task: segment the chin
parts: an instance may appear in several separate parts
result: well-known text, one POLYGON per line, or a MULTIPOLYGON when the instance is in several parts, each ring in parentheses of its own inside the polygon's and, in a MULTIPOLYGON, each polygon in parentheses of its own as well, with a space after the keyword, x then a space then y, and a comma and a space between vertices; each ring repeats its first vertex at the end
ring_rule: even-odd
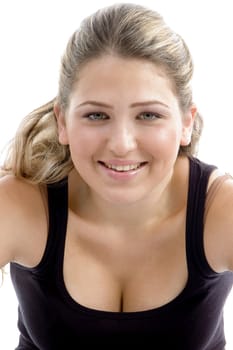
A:
POLYGON ((119 205, 131 205, 141 201, 141 200, 145 199, 146 195, 147 194, 137 194, 135 193, 136 191, 134 189, 133 193, 127 193, 127 191, 122 191, 122 192, 118 190, 117 193, 113 193, 104 195, 102 192, 101 197, 106 201, 112 204, 119 205))

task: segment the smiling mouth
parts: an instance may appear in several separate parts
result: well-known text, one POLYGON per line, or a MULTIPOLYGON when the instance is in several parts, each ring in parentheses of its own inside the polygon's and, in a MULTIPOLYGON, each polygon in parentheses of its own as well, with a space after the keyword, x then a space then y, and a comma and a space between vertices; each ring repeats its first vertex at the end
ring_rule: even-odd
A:
POLYGON ((108 164, 101 161, 99 161, 100 164, 105 167, 111 170, 118 172, 127 172, 136 170, 146 165, 148 163, 146 162, 142 162, 134 164, 122 165, 120 165, 108 164))

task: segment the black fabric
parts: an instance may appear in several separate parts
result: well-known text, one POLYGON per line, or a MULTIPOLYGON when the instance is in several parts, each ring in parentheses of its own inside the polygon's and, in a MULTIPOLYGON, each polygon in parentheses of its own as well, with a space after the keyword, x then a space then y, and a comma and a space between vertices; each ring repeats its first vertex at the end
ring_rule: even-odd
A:
POLYGON ((61 350, 82 349, 87 345, 101 346, 108 349, 118 346, 141 345, 143 349, 174 350, 223 350, 225 345, 223 314, 223 307, 227 296, 232 286, 233 274, 229 272, 218 274, 211 269, 205 257, 203 245, 203 219, 206 191, 209 176, 214 167, 203 163, 195 158, 190 158, 190 168, 188 202, 186 224, 186 249, 188 272, 188 281, 182 292, 173 300, 165 305, 148 311, 119 313, 96 310, 82 306, 73 300, 66 290, 63 279, 63 261, 67 219, 68 203, 68 192, 66 179, 61 183, 48 186, 49 215, 50 221, 47 245, 41 262, 34 268, 26 268, 15 263, 11 263, 11 277, 19 302, 19 317, 18 326, 21 334, 17 350, 61 350))

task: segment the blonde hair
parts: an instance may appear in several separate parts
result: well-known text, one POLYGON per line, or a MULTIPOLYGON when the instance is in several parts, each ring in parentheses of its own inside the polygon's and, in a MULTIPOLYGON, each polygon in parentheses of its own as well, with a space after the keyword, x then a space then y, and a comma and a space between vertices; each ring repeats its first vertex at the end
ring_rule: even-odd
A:
MULTIPOLYGON (((74 32, 69 41, 62 59, 60 71, 59 87, 57 96, 45 105, 33 111, 22 121, 14 138, 11 142, 2 170, 2 174, 11 173, 18 177, 24 178, 33 183, 51 183, 62 180, 70 171, 73 167, 68 146, 61 145, 58 140, 57 124, 54 112, 54 105, 56 101, 64 112, 69 104, 69 97, 75 83, 78 79, 80 70, 88 62, 106 54, 114 54, 127 58, 133 58, 146 59, 160 66, 165 70, 172 82, 182 111, 187 110, 192 104, 192 92, 190 84, 193 73, 193 62, 188 47, 180 36, 168 27, 159 13, 139 5, 125 3, 112 5, 99 10, 90 16, 83 20, 78 30, 74 32)), ((181 146, 179 154, 193 155, 197 154, 197 147, 202 128, 202 117, 197 113, 193 130, 191 142, 188 146, 181 146)))

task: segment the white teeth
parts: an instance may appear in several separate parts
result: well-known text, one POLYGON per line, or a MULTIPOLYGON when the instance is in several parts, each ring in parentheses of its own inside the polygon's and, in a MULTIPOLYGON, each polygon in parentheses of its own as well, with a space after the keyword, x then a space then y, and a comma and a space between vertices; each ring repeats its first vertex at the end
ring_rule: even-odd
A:
POLYGON ((105 164, 107 167, 116 171, 127 172, 125 171, 135 170, 140 167, 140 163, 136 164, 128 165, 119 165, 105 164))

